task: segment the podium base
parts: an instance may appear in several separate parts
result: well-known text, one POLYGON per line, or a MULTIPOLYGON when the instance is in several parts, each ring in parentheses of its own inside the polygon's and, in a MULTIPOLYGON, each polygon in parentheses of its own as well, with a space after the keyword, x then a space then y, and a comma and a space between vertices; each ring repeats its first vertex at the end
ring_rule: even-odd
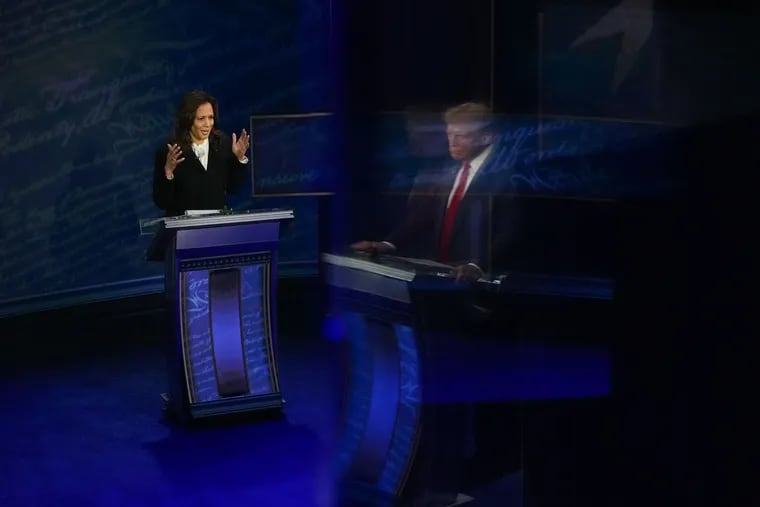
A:
POLYGON ((161 410, 169 419, 182 425, 186 425, 193 422, 221 420, 228 421, 234 420, 245 421, 253 421, 263 419, 278 419, 284 417, 283 409, 286 404, 286 400, 282 398, 271 399, 245 409, 225 412, 206 412, 189 410, 185 407, 177 406, 169 393, 164 392, 159 395, 163 403, 161 410))

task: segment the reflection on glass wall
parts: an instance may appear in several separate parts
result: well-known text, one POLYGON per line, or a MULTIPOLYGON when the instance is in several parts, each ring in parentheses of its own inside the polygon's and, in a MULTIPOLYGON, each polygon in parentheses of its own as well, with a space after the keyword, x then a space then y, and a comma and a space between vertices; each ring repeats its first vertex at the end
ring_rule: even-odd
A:
MULTIPOLYGON (((372 174, 353 190, 368 198, 357 200, 353 222, 371 222, 364 238, 354 238, 354 250, 426 258, 455 264, 472 263, 486 272, 510 269, 510 263, 527 257, 543 239, 549 243, 555 235, 565 236, 568 241, 574 241, 575 230, 563 230, 557 227, 574 227, 561 212, 558 203, 593 203, 626 199, 660 199, 675 192, 678 186, 673 169, 666 164, 667 145, 679 130, 671 126, 565 117, 520 116, 494 113, 485 104, 468 102, 441 111, 419 110, 377 114, 362 120, 361 145, 368 147, 360 172, 372 174), (456 219, 448 211, 453 201, 456 207, 456 219)), ((571 255, 575 244, 567 243, 565 251, 554 255, 571 255)))

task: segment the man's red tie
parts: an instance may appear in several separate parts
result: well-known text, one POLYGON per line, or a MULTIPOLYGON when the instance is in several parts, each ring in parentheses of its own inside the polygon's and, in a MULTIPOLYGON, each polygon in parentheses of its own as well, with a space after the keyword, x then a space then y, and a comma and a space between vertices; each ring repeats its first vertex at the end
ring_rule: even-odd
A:
POLYGON ((455 189, 450 202, 445 212, 444 217, 440 240, 440 259, 443 263, 449 260, 449 250, 452 232, 457 212, 466 189, 470 168, 470 162, 465 162, 455 189))

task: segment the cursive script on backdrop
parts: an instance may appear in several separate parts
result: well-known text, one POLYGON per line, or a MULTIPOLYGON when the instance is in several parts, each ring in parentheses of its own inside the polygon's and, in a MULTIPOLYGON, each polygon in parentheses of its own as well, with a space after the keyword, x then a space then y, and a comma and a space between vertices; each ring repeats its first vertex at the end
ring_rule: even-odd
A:
POLYGON ((91 287, 151 276, 160 270, 142 260, 148 236, 141 236, 140 217, 154 217, 158 212, 151 198, 153 155, 170 133, 177 100, 188 89, 205 88, 220 99, 222 127, 229 132, 247 128, 249 116, 259 111, 296 110, 304 93, 326 96, 327 68, 315 68, 304 75, 303 61, 319 61, 327 40, 328 0, 301 2, 301 9, 289 11, 277 0, 239 4, 237 9, 221 10, 208 3, 196 3, 192 9, 175 9, 170 2, 150 0, 62 0, 27 0, 13 4, 4 2, 0 19, 0 70, 14 77, 0 88, 0 160, 5 168, 0 178, 0 230, 13 234, 12 253, 0 258, 0 301, 81 287, 91 287), (202 33, 186 29, 198 19, 208 20, 211 29, 202 33), (302 41, 295 29, 315 34, 311 41, 302 41), (245 47, 243 59, 231 47, 245 47))

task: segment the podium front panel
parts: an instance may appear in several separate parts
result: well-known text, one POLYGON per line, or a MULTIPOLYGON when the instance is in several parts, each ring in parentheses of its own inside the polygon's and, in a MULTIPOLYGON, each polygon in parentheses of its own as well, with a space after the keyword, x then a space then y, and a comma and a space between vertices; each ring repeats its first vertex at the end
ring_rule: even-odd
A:
MULTIPOLYGON (((323 254, 324 270, 331 297, 331 316, 344 341, 346 352, 344 425, 340 435, 336 465, 341 499, 346 505, 394 505, 400 502, 415 502, 434 494, 441 502, 434 505, 452 505, 457 493, 460 416, 450 410, 441 418, 442 409, 426 403, 423 383, 426 373, 426 351, 430 339, 424 322, 431 316, 422 314, 423 306, 416 288, 419 276, 413 271, 360 258, 323 254)), ((452 289, 446 294, 456 295, 452 289)))
POLYGON ((270 251, 246 254, 184 259, 178 259, 178 270, 181 358, 184 371, 185 397, 193 417, 281 406, 274 348, 272 296, 273 256, 270 251))
POLYGON ((267 308, 269 301, 267 290, 271 257, 266 254, 182 262, 180 270, 182 324, 182 338, 188 391, 190 403, 211 402, 235 396, 267 394, 277 390, 276 377, 273 373, 272 351, 268 345, 271 329, 267 308))
POLYGON ((228 248, 235 245, 248 245, 253 243, 274 242, 278 240, 280 226, 279 222, 265 222, 252 224, 249 223, 193 229, 182 230, 177 236, 177 250, 187 250, 201 248, 213 248, 221 246, 228 248))
POLYGON ((339 476, 351 478, 353 488, 365 488, 393 496, 398 495, 406 481, 418 436, 421 402, 419 361, 415 333, 411 327, 383 319, 373 318, 362 312, 344 311, 339 317, 345 321, 351 357, 350 389, 346 407, 344 431, 342 435, 338 460, 339 476))
POLYGON ((280 409, 284 404, 279 387, 276 356, 276 336, 277 252, 281 223, 294 217, 292 210, 274 209, 165 218, 146 253, 146 259, 165 262, 165 289, 169 330, 166 348, 169 391, 164 397, 168 409, 182 420, 263 409, 280 409))

